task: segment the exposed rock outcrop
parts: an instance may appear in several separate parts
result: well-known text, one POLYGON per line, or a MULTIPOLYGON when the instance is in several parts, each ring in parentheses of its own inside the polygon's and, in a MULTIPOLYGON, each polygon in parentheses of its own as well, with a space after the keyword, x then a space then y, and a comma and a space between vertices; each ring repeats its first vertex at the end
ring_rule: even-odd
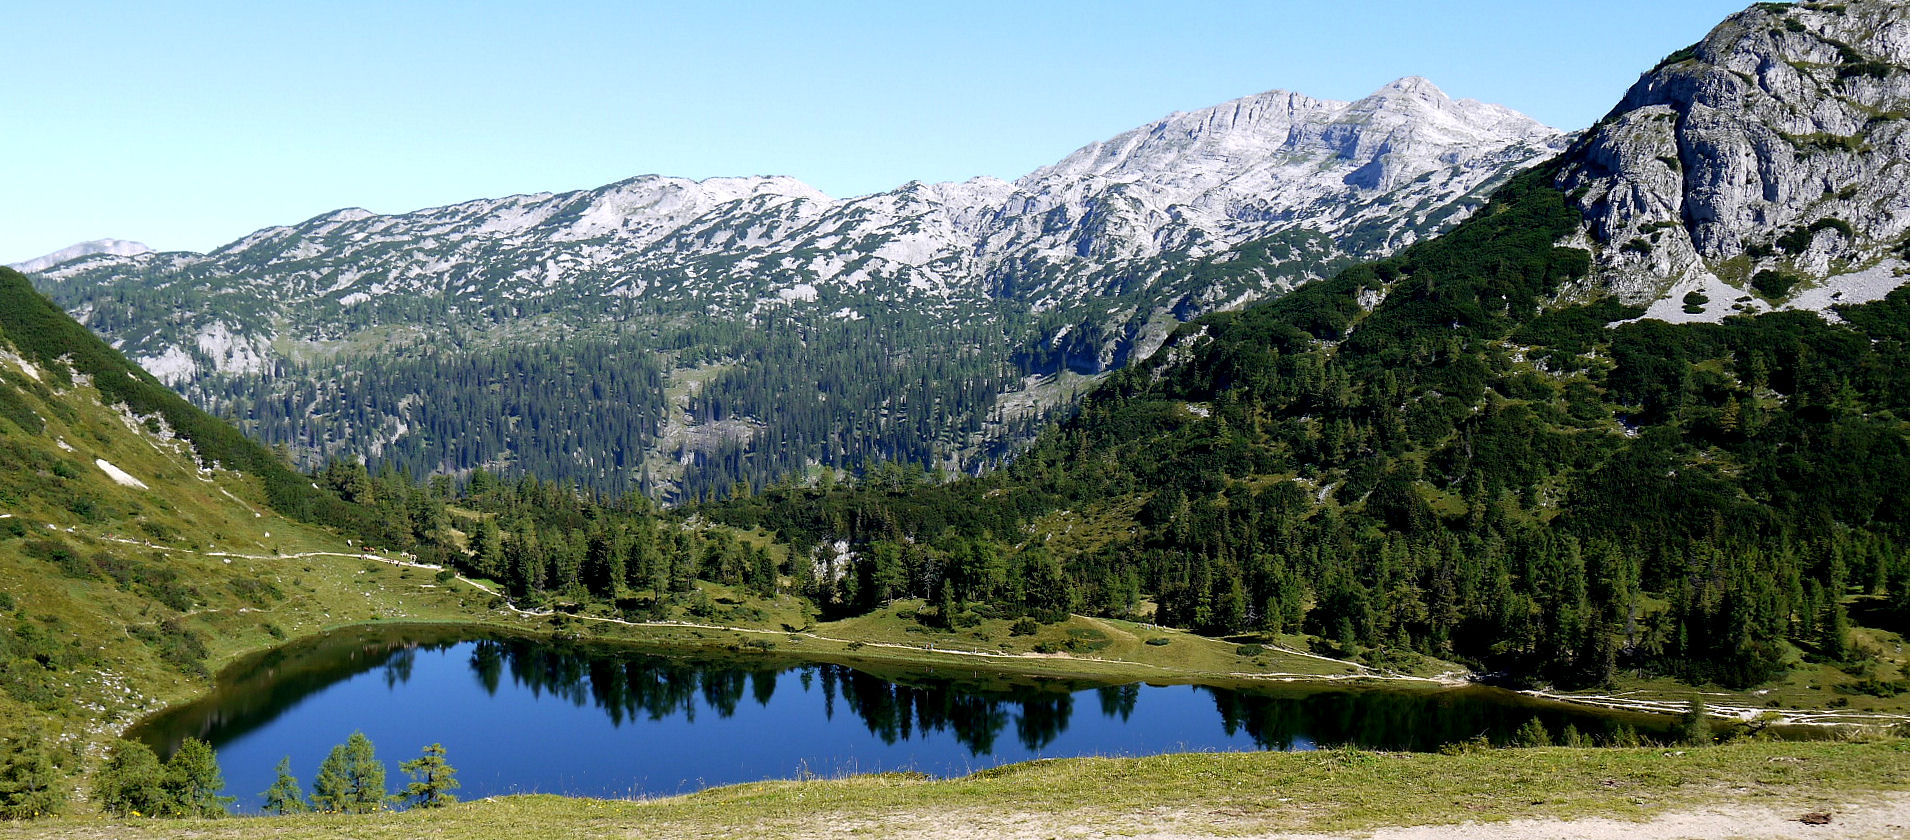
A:
POLYGON ((1560 180, 1588 215, 1586 235, 1598 256, 1598 280, 1631 302, 1650 303, 1647 316, 1673 321, 1708 320, 1780 306, 1817 310, 1881 297, 1905 279, 1904 241, 1910 218, 1910 5, 1861 1, 1844 3, 1759 4, 1726 20, 1701 42, 1672 56, 1641 78, 1612 112, 1575 143, 1560 180))

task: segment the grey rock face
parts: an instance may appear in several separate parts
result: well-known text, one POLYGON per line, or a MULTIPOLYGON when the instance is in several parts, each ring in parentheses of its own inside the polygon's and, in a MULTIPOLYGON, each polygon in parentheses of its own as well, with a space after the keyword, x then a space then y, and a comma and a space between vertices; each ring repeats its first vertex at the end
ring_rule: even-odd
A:
POLYGON ((1574 145, 1560 180, 1587 214, 1587 238, 1598 255, 1599 281, 1633 302, 1651 303, 1647 316, 1675 321, 1708 320, 1780 306, 1818 310, 1880 297, 1900 283, 1901 245, 1910 226, 1910 24, 1910 7, 1895 2, 1761 4, 1729 18, 1699 43, 1642 76, 1616 108, 1574 145), (1710 300, 1707 305, 1687 306, 1682 297, 1692 291, 1710 300))

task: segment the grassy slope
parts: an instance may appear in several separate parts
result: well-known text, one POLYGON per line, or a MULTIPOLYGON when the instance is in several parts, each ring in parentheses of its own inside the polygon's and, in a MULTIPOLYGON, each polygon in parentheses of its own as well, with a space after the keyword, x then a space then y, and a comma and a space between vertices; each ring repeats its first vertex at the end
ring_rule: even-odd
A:
POLYGON ((1380 826, 1596 816, 1641 820, 1672 809, 1766 806, 1808 813, 1910 788, 1910 741, 1869 743, 1750 743, 1689 751, 1544 749, 1503 750, 1454 756, 1357 752, 1183 754, 1130 759, 1078 759, 1030 762, 942 782, 892 775, 806 782, 773 782, 736 786, 651 803, 524 796, 463 803, 440 812, 173 822, 70 818, 21 827, 0 827, 0 836, 141 837, 491 837, 548 838, 614 836, 670 837, 943 836, 1070 836, 1167 832, 1187 834, 1359 830, 1380 826))

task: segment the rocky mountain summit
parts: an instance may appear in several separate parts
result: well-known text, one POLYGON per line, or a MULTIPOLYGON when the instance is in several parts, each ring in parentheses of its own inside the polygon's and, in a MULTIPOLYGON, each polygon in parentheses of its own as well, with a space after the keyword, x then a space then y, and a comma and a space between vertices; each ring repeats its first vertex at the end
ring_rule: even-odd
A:
MULTIPOLYGON (((624 299, 734 313, 803 303, 838 312, 850 298, 919 310, 959 309, 1002 297, 1049 309, 1107 297, 1110 273, 1142 272, 1142 285, 1159 284, 1165 268, 1144 264, 1149 259, 1199 257, 1286 231, 1311 235, 1306 262, 1374 255, 1415 241, 1462 217, 1504 175, 1563 147, 1562 134, 1505 108, 1449 98, 1425 79, 1407 77, 1351 104, 1274 91, 1167 118, 1082 149, 1013 183, 987 178, 940 184, 910 183, 890 192, 837 200, 788 177, 685 179, 647 175, 588 191, 495 198, 392 216, 348 208, 290 226, 266 228, 208 254, 176 253, 82 259, 41 269, 44 285, 83 318, 115 287, 185 288, 209 301, 195 335, 94 321, 161 377, 179 384, 206 370, 252 370, 279 339, 333 341, 359 325, 351 313, 369 307, 372 323, 403 319, 377 313, 384 302, 437 301, 467 319, 510 320, 523 302, 563 290, 566 297, 624 299)), ((1238 303, 1272 289, 1184 290, 1168 283, 1167 294, 1203 293, 1214 304, 1238 303)), ((1142 294, 1139 309, 1150 314, 1164 302, 1142 294)))
POLYGON ((1647 316, 1671 321, 1716 320, 1731 314, 1790 307, 1825 312, 1834 305, 1879 299, 1906 280, 1906 233, 1910 233, 1910 7, 1890 2, 1759 4, 1728 19, 1700 42, 1671 56, 1639 80, 1611 113, 1575 144, 1560 182, 1586 214, 1585 244, 1594 244, 1599 271, 1596 280, 1634 303, 1650 303, 1647 316))

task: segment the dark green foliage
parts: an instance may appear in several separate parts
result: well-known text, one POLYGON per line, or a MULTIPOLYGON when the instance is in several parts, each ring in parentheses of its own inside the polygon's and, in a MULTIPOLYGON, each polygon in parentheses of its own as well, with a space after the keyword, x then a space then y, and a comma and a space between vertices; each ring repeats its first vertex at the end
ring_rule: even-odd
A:
POLYGON ((1514 747, 1532 748, 1537 747, 1548 747, 1553 745, 1551 735, 1537 716, 1531 718, 1514 733, 1508 745, 1514 747))
POLYGON ((281 815, 307 812, 310 808, 305 799, 305 795, 296 778, 291 773, 289 755, 280 761, 275 769, 276 777, 272 786, 261 794, 264 800, 263 811, 270 814, 281 815))
POLYGON ((1772 269, 1765 269, 1756 273, 1751 282, 1753 289, 1763 296, 1774 300, 1785 298, 1802 279, 1789 272, 1772 269))
POLYGON ((1845 662, 1851 658, 1851 650, 1849 642, 1849 627, 1847 609, 1833 598, 1828 599, 1823 610, 1824 614, 1819 626, 1818 652, 1825 660, 1833 662, 1845 662))
POLYGON ((1807 232, 1814 234, 1826 230, 1834 230, 1847 239, 1855 239, 1856 235, 1852 226, 1843 220, 1835 217, 1827 217, 1812 223, 1806 228, 1807 232))
POLYGON ((1561 732, 1557 742, 1559 746, 1570 748, 1578 748, 1592 746, 1589 741, 1574 724, 1568 722, 1561 732))
POLYGON ((219 794, 225 785, 215 752, 206 742, 189 737, 184 740, 165 765, 162 782, 167 815, 187 817, 224 817, 235 798, 219 794))
POLYGON ((385 788, 385 766, 376 758, 374 746, 362 732, 354 732, 345 743, 334 747, 319 769, 315 778, 311 799, 315 810, 330 813, 362 814, 376 812, 384 807, 387 796, 385 788))
POLYGON ((413 780, 405 788, 403 797, 413 808, 436 808, 455 803, 458 798, 449 791, 462 787, 455 777, 456 771, 445 760, 445 748, 440 744, 433 744, 424 748, 423 753, 419 758, 404 762, 400 765, 400 769, 413 780))
POLYGON ((122 740, 116 743, 112 755, 93 779, 92 798, 103 811, 118 816, 157 816, 165 812, 168 799, 164 772, 157 757, 147 745, 138 741, 122 740))
POLYGON ((1695 60, 1699 44, 1694 44, 1675 51, 1664 58, 1654 66, 1650 72, 1654 72, 1668 66, 1695 60))
POLYGON ((17 732, 7 739, 4 755, 0 755, 0 819, 23 820, 55 815, 63 811, 67 800, 66 781, 58 765, 56 752, 47 742, 45 734, 37 729, 31 729, 23 733, 17 732))

